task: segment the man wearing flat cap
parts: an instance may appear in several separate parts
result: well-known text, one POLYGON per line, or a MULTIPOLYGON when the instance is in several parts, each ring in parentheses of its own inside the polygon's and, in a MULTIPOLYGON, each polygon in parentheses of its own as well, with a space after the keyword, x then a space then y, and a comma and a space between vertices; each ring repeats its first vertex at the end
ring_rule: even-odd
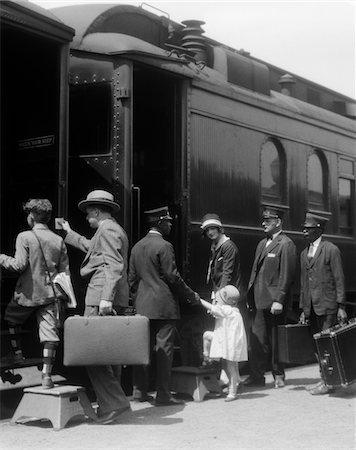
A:
MULTIPOLYGON (((306 213, 306 217, 303 226, 303 232, 308 245, 302 252, 300 257, 301 267, 301 276, 300 307, 302 310, 300 321, 304 323, 309 320, 312 334, 314 334, 331 327, 336 324, 338 320, 343 321, 347 319, 345 308, 345 293, 344 276, 340 251, 334 244, 326 240, 322 236, 328 219, 311 213, 306 213)), ((309 391, 312 395, 322 395, 332 392, 333 388, 328 388, 324 381, 322 380, 309 391)))
MULTIPOLYGON (((65 240, 66 243, 75 247, 86 253, 80 269, 80 274, 88 283, 85 300, 85 316, 111 315, 116 306, 128 306, 129 290, 127 278, 127 267, 128 239, 126 233, 113 217, 120 209, 119 204, 115 202, 112 194, 103 190, 94 190, 88 194, 87 198, 78 204, 79 209, 86 214, 86 218, 91 228, 96 230, 91 240, 71 230, 69 223, 64 220, 62 227, 67 233, 65 240)), ((129 403, 121 386, 119 379, 120 367, 104 366, 88 366, 87 371, 96 394, 99 407, 98 416, 98 422, 102 424, 108 424, 116 421, 123 412, 130 409, 129 403)))
MULTIPOLYGON (((150 228, 146 236, 134 245, 131 254, 129 268, 129 283, 137 313, 148 317, 150 321, 150 341, 151 355, 155 351, 156 365, 156 386, 157 392, 155 402, 155 406, 174 405, 183 403, 173 398, 169 389, 176 328, 176 322, 180 317, 180 310, 178 296, 184 298, 192 305, 200 305, 200 296, 187 286, 177 270, 173 245, 164 238, 170 235, 172 224, 172 218, 167 207, 163 207, 144 212, 150 228)), ((148 394, 149 367, 138 366, 134 367, 134 400, 142 402, 150 399, 148 394)))
POLYGON ((262 216, 262 226, 266 237, 257 244, 254 262, 248 286, 248 299, 253 315, 250 342, 251 347, 250 362, 250 375, 244 384, 248 386, 265 386, 265 374, 268 357, 271 357, 272 374, 276 388, 284 387, 285 372, 283 364, 279 362, 278 353, 278 325, 284 324, 287 309, 291 299, 291 287, 294 280, 296 263, 296 249, 292 240, 282 232, 282 223, 283 211, 279 208, 265 207, 262 216))

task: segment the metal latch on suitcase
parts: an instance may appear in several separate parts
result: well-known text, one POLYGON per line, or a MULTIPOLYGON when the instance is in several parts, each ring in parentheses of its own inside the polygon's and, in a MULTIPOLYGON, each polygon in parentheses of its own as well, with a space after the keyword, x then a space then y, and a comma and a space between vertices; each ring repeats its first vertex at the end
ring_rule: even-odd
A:
POLYGON ((321 358, 320 363, 323 367, 324 368, 329 372, 329 376, 330 375, 332 374, 334 369, 333 368, 330 364, 329 357, 330 359, 330 353, 329 353, 326 351, 324 351, 323 358, 321 358))

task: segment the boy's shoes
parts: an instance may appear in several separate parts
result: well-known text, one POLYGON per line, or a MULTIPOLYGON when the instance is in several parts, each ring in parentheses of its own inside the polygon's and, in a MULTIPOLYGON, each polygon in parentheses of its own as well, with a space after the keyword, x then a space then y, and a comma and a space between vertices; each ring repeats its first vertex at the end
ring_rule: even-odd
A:
POLYGON ((265 378, 263 377, 260 379, 256 379, 250 376, 242 382, 242 386, 243 385, 247 387, 261 387, 265 386, 265 378))
POLYGON ((50 389, 54 387, 54 384, 52 379, 51 376, 43 374, 42 375, 42 388, 45 389, 50 389))

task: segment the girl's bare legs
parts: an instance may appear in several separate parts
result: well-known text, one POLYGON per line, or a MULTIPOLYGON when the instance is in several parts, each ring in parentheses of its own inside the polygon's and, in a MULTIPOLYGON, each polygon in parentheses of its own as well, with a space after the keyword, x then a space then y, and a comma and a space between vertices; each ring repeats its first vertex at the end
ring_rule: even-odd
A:
POLYGON ((228 375, 229 381, 228 391, 228 395, 225 400, 227 402, 234 400, 237 398, 237 388, 241 380, 239 372, 238 362, 234 361, 232 361, 224 360, 224 369, 228 375))

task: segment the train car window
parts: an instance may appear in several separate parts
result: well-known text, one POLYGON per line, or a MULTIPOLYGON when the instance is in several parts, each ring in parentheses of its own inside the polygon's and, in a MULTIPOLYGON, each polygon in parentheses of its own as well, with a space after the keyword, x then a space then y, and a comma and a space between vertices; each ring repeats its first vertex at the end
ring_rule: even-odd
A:
POLYGON ((354 232, 355 196, 355 172, 354 161, 341 158, 339 160, 339 175, 340 173, 339 182, 339 230, 340 234, 345 235, 352 236, 354 232))
POLYGON ((308 162, 308 170, 307 174, 308 180, 308 203, 309 209, 313 210, 317 210, 326 211, 328 202, 327 191, 327 179, 328 175, 326 162, 321 159, 320 155, 315 152, 310 155, 308 162))
POLYGON ((100 155, 110 153, 110 129, 111 115, 111 87, 109 83, 101 83, 103 84, 75 85, 70 87, 70 108, 69 151, 70 156, 89 155, 100 155))
POLYGON ((340 233, 344 235, 353 235, 353 206, 355 202, 354 197, 353 181, 348 179, 340 178, 339 181, 339 225, 340 233))
POLYGON ((261 189, 262 199, 265 201, 281 204, 285 202, 286 185, 285 181, 286 177, 286 166, 284 153, 280 144, 271 140, 269 140, 263 144, 261 152, 261 189))

